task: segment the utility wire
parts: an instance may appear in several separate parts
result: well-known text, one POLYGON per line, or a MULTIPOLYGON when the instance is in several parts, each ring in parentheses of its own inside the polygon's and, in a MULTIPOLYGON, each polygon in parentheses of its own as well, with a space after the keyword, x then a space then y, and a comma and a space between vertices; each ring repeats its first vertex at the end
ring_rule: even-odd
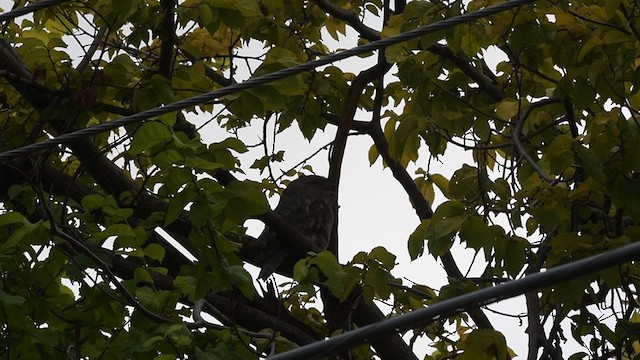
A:
POLYGON ((567 281, 636 259, 640 259, 640 242, 636 242, 601 254, 560 266, 516 280, 492 287, 476 291, 431 305, 426 308, 389 318, 367 326, 341 334, 331 338, 306 345, 268 358, 270 360, 300 360, 314 359, 329 355, 334 352, 368 342, 380 337, 426 325, 439 319, 446 318, 466 311, 557 284, 561 282, 567 281))
POLYGON ((64 2, 68 2, 68 0, 42 0, 37 2, 29 4, 23 7, 19 8, 0 14, 0 22, 8 21, 20 16, 34 12, 38 10, 53 6, 64 2))
POLYGON ((280 70, 221 88, 217 90, 174 102, 169 104, 144 111, 109 122, 97 125, 58 136, 54 138, 0 153, 0 163, 6 163, 17 157, 24 157, 34 152, 47 149, 80 138, 91 136, 129 124, 140 122, 160 115, 180 110, 192 106, 210 101, 214 99, 300 73, 350 57, 379 49, 430 33, 448 28, 457 25, 466 23, 533 2, 535 0, 510 0, 503 3, 440 21, 388 38, 379 40, 360 46, 326 56, 322 58, 280 70))

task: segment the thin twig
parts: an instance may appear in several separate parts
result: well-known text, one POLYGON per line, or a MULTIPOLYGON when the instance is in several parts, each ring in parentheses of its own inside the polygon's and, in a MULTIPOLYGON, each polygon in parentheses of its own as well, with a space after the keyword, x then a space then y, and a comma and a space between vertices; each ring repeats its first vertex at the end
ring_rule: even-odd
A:
POLYGON ((61 230, 57 225, 52 212, 48 205, 41 186, 38 186, 32 183, 34 189, 37 193, 47 217, 50 225, 52 235, 57 236, 63 239, 74 247, 79 249, 99 266, 109 279, 127 299, 130 304, 150 319, 160 323, 175 323, 175 321, 166 318, 149 310, 136 299, 134 295, 130 293, 126 287, 120 283, 115 275, 104 261, 77 239, 61 230))
POLYGON ((529 104, 521 115, 517 120, 515 130, 512 139, 514 145, 520 153, 529 163, 539 175, 541 178, 550 183, 555 183, 557 180, 549 176, 526 151, 521 141, 520 137, 524 123, 533 109, 551 104, 560 102, 562 100, 558 97, 551 97, 553 98, 544 99, 534 103, 529 104))

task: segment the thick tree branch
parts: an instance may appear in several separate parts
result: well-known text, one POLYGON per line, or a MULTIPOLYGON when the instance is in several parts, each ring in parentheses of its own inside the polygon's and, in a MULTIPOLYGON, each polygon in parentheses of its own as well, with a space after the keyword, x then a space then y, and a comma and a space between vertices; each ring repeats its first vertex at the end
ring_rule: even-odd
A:
MULTIPOLYGON (((230 319, 244 328, 254 331, 258 331, 268 327, 281 332, 283 336, 299 345, 311 343, 320 340, 308 326, 286 313, 275 312, 265 299, 255 294, 253 300, 238 296, 232 292, 215 293, 210 293, 205 296, 205 300, 225 314, 230 319)), ((125 280, 135 279, 135 271, 143 265, 114 253, 110 250, 99 247, 90 242, 80 241, 62 231, 56 225, 50 211, 43 211, 39 208, 33 216, 38 218, 29 219, 33 221, 44 220, 51 222, 52 233, 65 241, 57 245, 65 252, 74 257, 79 253, 84 254, 94 261, 103 271, 105 275, 125 297, 127 302, 156 322, 163 323, 174 321, 154 313, 142 306, 129 290, 122 286, 120 279, 125 280)), ((149 272, 154 282, 154 289, 171 291, 175 289, 174 278, 170 276, 158 273, 149 268, 149 272)), ((189 303, 187 299, 182 299, 184 303, 189 303)), ((40 197, 44 199, 42 192, 40 197)), ((39 185, 35 184, 36 189, 39 185)), ((43 204, 47 201, 43 200, 43 204)))
MULTIPOLYGON (((329 180, 336 184, 339 184, 340 174, 346 146, 347 140, 362 93, 368 83, 382 76, 392 67, 387 62, 382 62, 360 73, 354 80, 351 85, 345 106, 341 113, 335 138, 333 150, 331 156, 329 175, 329 180)), ((331 240, 327 249, 338 256, 337 219, 336 221, 331 240)))
MULTIPOLYGON (((258 331, 266 327, 277 329, 287 338, 293 341, 299 345, 311 343, 318 340, 309 329, 299 327, 289 324, 276 316, 262 310, 258 307, 251 306, 252 302, 245 299, 240 301, 225 296, 221 294, 210 294, 205 296, 205 300, 242 326, 247 329, 254 331, 258 331)), ((112 265, 112 271, 119 277, 126 280, 134 278, 134 272, 140 265, 113 253, 105 249, 93 249, 103 256, 107 257, 112 265)), ((174 290, 174 280, 172 277, 160 274, 150 271, 152 277, 156 288, 164 290, 174 290)))
MULTIPOLYGON (((460 55, 455 54, 449 47, 441 44, 435 44, 425 49, 451 62, 455 65, 474 81, 478 84, 481 90, 483 90, 497 101, 502 100, 505 96, 503 90, 495 85, 495 77, 493 74, 483 62, 483 71, 479 71, 469 60, 460 55)), ((361 37, 370 41, 374 41, 380 39, 380 32, 370 28, 363 24, 354 12, 338 7, 327 0, 314 0, 314 3, 324 11, 333 16, 344 21, 357 31, 361 37)), ((396 1, 396 13, 401 13, 404 9, 405 1, 396 1)))
POLYGON ((158 67, 158 73, 167 79, 171 79, 175 52, 173 40, 175 36, 174 9, 177 0, 161 0, 160 2, 162 10, 162 18, 161 27, 159 31, 159 36, 161 43, 160 53, 158 67))
POLYGON ((348 134, 352 127, 353 119, 357 110, 362 93, 367 84, 384 75, 390 69, 391 65, 385 62, 376 65, 360 73, 352 82, 346 102, 339 119, 338 128, 334 142, 334 147, 332 153, 329 174, 329 179, 336 183, 339 182, 341 167, 344 156, 348 134))
MULTIPOLYGON (((403 167, 389 155, 387 141, 381 128, 378 123, 372 123, 371 132, 370 134, 373 139, 378 151, 391 170, 393 175, 406 191, 417 214, 421 220, 430 219, 433 213, 430 205, 404 167, 403 167)), ((440 256, 443 266, 449 277, 464 277, 459 269, 451 252, 446 252, 440 256)), ((479 309, 469 310, 469 314, 477 325, 482 328, 493 329, 492 324, 483 312, 479 309)))
MULTIPOLYGON (((371 123, 369 121, 365 121, 353 120, 351 123, 351 129, 363 134, 369 134, 370 130, 371 123)), ((321 114, 321 116, 328 121, 327 122, 336 126, 340 123, 340 117, 334 114, 328 113, 321 114)))
MULTIPOLYGON (((376 65, 360 73, 352 83, 345 106, 337 122, 338 128, 334 142, 334 148, 332 154, 329 174, 329 178, 338 185, 342 162, 349 132, 353 126, 355 113, 364 89, 371 82, 382 78, 391 66, 383 60, 376 65)), ((354 322, 360 327, 377 322, 385 317, 375 304, 367 304, 358 296, 357 304, 353 310, 351 302, 340 302, 326 287, 321 287, 322 298, 325 306, 325 315, 330 327, 334 330, 343 328, 345 324, 350 327, 350 321, 344 321, 349 318, 349 313, 354 312, 354 322)), ((410 348, 397 333, 392 336, 372 342, 372 344, 379 356, 383 359, 393 359, 397 358, 408 359, 417 359, 410 348)), ((338 243, 337 224, 335 224, 329 249, 337 255, 338 243)))
MULTIPOLYGON (((391 170, 393 175, 405 190, 409 197, 418 217, 422 220, 431 218, 433 212, 429 203, 422 194, 418 187, 404 167, 389 155, 389 146, 383 132, 379 121, 365 122, 351 120, 349 123, 352 128, 362 132, 367 133, 371 136, 378 151, 387 165, 391 170)), ((450 277, 462 278, 463 276, 450 252, 446 252, 441 258, 445 270, 450 277)), ((479 327, 484 328, 493 329, 492 325, 484 313, 481 310, 477 309, 469 312, 474 321, 479 327)), ((322 114, 326 119, 339 127, 342 123, 343 119, 331 114, 322 114)))
MULTIPOLYGON (((232 84, 235 82, 231 79, 225 78, 224 76, 216 72, 211 68, 205 64, 204 68, 205 76, 214 82, 222 86, 227 86, 232 84)), ((193 63, 200 61, 200 60, 190 53, 183 49, 180 49, 180 52, 188 59, 193 63)))
POLYGON ((89 48, 85 54, 83 58, 76 68, 77 71, 80 75, 84 72, 88 65, 91 61, 93 56, 102 42, 103 41, 103 37, 107 34, 108 28, 107 26, 104 26, 99 29, 94 38, 89 48))
POLYGON ((408 195, 417 214, 420 219, 429 219, 433 214, 430 204, 422 194, 420 190, 404 167, 389 155, 389 146, 381 127, 379 123, 372 123, 371 125, 369 134, 372 138, 376 147, 382 158, 390 169, 393 175, 405 190, 408 195))
POLYGON ((494 75, 483 62, 483 72, 479 71, 468 59, 456 54, 447 46, 439 44, 435 44, 426 49, 429 51, 440 56, 444 59, 450 61, 474 81, 477 83, 481 90, 485 91, 488 94, 497 102, 505 98, 504 91, 495 84, 494 75))
MULTIPOLYGON (((136 184, 127 176, 123 173, 121 169, 110 161, 90 139, 85 138, 71 141, 68 145, 87 170, 101 187, 114 196, 115 200, 120 201, 120 195, 125 192, 130 192, 134 194, 139 194, 145 204, 155 204, 149 208, 138 208, 142 213, 140 217, 145 217, 151 213, 159 203, 155 201, 145 192, 139 192, 136 184)), ((52 106, 56 103, 57 99, 46 93, 33 91, 33 88, 8 76, 7 79, 11 84, 38 112, 43 113, 47 107, 52 106)), ((7 70, 23 78, 33 78, 32 74, 20 60, 6 40, 0 39, 0 66, 3 70, 7 70)), ((52 126, 60 133, 70 130, 64 119, 48 119, 52 126)))
MULTIPOLYGON (((391 336, 372 340, 372 343, 378 355, 383 359, 403 359, 407 360, 412 359, 418 360, 416 356, 411 349, 397 332, 391 336)), ((361 297, 354 313, 354 321, 360 328, 368 325, 374 324, 386 318, 377 306, 367 304, 362 297, 361 297)))
MULTIPOLYGON (((495 83, 493 74, 483 62, 483 71, 478 71, 469 60, 460 55, 456 55, 449 47, 441 44, 435 44, 425 49, 450 61, 477 83, 481 89, 487 93, 497 101, 502 100, 505 96, 503 91, 495 83)), ((314 0, 314 3, 324 11, 333 16, 344 21, 357 31, 361 37, 370 41, 374 41, 380 39, 380 32, 370 28, 363 24, 354 12, 340 8, 327 0, 314 0)), ((398 14, 404 12, 405 1, 395 1, 395 13, 398 14)))
POLYGON ((380 32, 370 28, 363 24, 355 13, 351 11, 343 9, 333 4, 327 0, 312 0, 320 9, 333 16, 344 21, 360 34, 360 36, 370 41, 374 41, 380 38, 380 32))

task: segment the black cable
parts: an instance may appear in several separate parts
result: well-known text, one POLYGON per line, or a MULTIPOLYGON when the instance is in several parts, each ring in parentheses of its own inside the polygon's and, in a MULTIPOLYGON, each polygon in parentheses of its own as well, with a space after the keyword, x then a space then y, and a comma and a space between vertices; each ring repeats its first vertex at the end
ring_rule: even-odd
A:
POLYGON ((0 22, 8 21, 20 16, 34 12, 38 10, 56 5, 63 2, 67 2, 70 0, 42 0, 35 3, 31 3, 23 7, 19 8, 0 14, 0 22))
POLYGON ((91 136, 129 124, 138 122, 164 114, 213 100, 214 99, 300 73, 350 57, 372 51, 430 33, 475 20, 532 2, 535 0, 511 0, 503 3, 447 19, 388 38, 379 40, 360 46, 326 56, 320 59, 301 64, 250 79, 243 82, 230 85, 214 91, 202 94, 144 111, 106 123, 96 125, 91 127, 60 135, 54 138, 0 153, 0 163, 6 163, 17 157, 24 157, 34 152, 47 149, 79 138, 91 136))
POLYGON ((314 359, 325 356, 340 350, 369 342, 373 339, 414 328, 476 308, 547 287, 605 269, 609 267, 640 258, 640 242, 636 242, 601 254, 560 266, 516 280, 492 287, 483 289, 434 304, 426 308, 389 318, 373 324, 321 341, 316 342, 270 357, 269 360, 287 360, 314 359))

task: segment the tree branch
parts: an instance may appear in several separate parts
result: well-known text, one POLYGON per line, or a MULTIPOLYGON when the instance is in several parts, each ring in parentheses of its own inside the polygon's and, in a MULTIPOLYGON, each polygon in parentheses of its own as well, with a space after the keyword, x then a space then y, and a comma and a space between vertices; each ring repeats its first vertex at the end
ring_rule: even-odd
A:
POLYGON ((172 75, 173 62, 174 58, 174 47, 173 38, 175 37, 174 8, 176 4, 176 0, 161 0, 160 2, 162 9, 162 18, 161 27, 159 31, 159 37, 161 41, 161 45, 158 68, 158 73, 167 79, 171 79, 172 75))
POLYGON ((340 116, 338 127, 334 142, 334 147, 332 153, 329 174, 329 179, 336 183, 339 183, 340 173, 348 135, 352 127, 353 119, 357 110, 362 93, 367 84, 384 75, 392 66, 384 61, 368 69, 361 72, 353 81, 349 91, 345 106, 340 116))
POLYGON ((451 62, 455 65, 468 76, 479 85, 480 89, 485 91, 488 94, 497 102, 505 98, 504 91, 495 84, 495 79, 492 79, 493 73, 484 64, 485 71, 482 72, 475 68, 468 59, 466 59, 460 55, 455 54, 449 47, 439 44, 435 44, 426 49, 429 51, 451 62), (487 76, 488 73, 491 77, 487 76))
MULTIPOLYGON (((204 68, 205 74, 209 79, 218 84, 222 86, 229 86, 235 82, 231 79, 225 78, 224 76, 216 72, 211 68, 205 64, 204 68)), ((193 63, 201 61, 193 55, 187 51, 183 49, 179 49, 182 54, 193 63)))
POLYGON ((91 45, 85 54, 83 58, 76 68, 77 72, 81 75, 91 61, 93 56, 97 50, 101 43, 103 38, 106 34, 109 28, 105 25, 99 29, 94 38, 91 45))
POLYGON ((525 109, 525 111, 518 117, 512 139, 514 145, 520 153, 529 163, 539 175, 544 180, 550 183, 554 183, 557 181, 548 175, 537 163, 525 149, 520 139, 524 123, 533 109, 550 104, 559 102, 562 100, 556 97, 551 97, 553 98, 544 99, 534 103, 529 104, 525 109))
POLYGON ((343 9, 333 4, 327 0, 312 0, 320 9, 333 16, 344 21, 360 34, 360 36, 370 41, 374 41, 380 39, 380 33, 374 29, 370 28, 363 24, 355 13, 351 11, 343 9))
MULTIPOLYGON (((388 149, 388 143, 385 137, 379 122, 372 122, 369 134, 372 138, 377 149, 384 161, 391 170, 394 177, 401 185, 405 189, 418 216, 421 220, 430 219, 433 214, 431 206, 421 192, 416 184, 403 166, 390 156, 388 149)), ((464 277, 459 269, 451 252, 448 251, 440 256, 443 266, 449 277, 464 277)), ((479 309, 475 309, 468 312, 475 324, 482 328, 493 329, 492 324, 483 312, 479 309)))

